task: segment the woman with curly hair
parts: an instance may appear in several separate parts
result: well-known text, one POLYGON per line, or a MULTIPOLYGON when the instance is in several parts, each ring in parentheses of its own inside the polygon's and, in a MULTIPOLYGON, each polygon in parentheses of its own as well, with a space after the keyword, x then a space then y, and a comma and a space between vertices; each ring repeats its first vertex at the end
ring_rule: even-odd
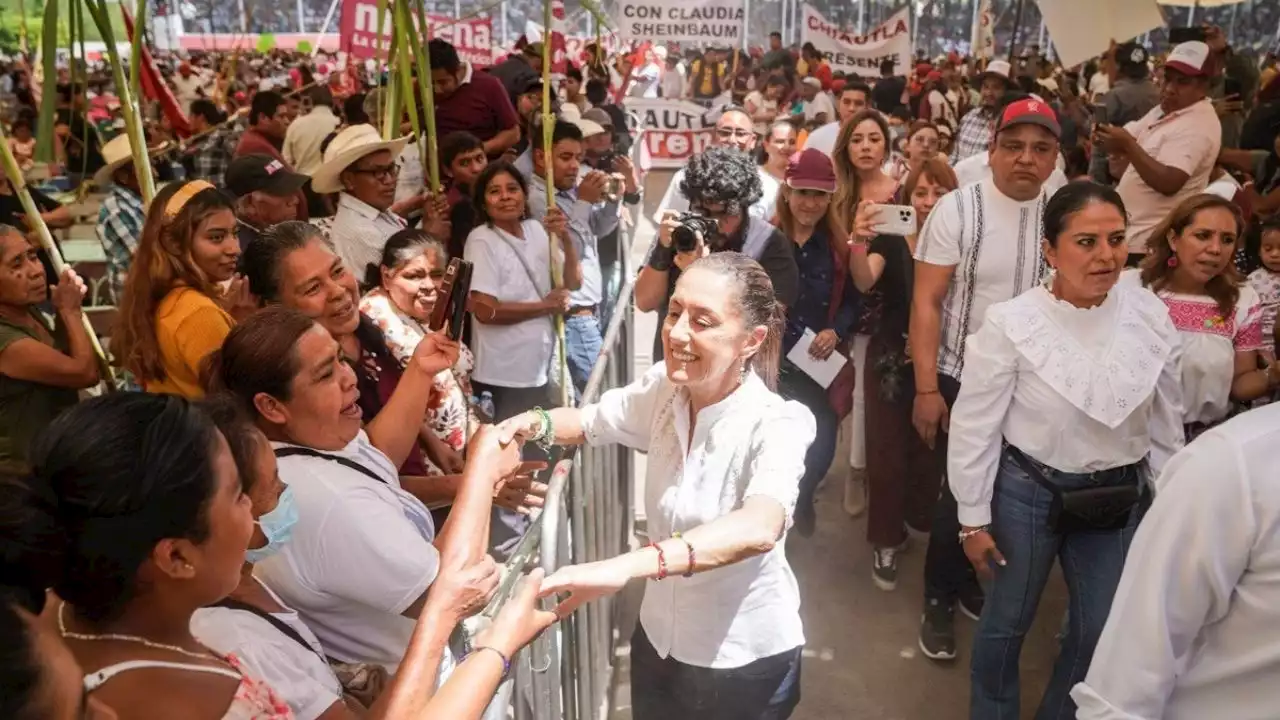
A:
POLYGON ((1188 440, 1228 417, 1233 402, 1247 403, 1262 397, 1280 385, 1280 374, 1274 365, 1266 370, 1259 364, 1259 352, 1264 346, 1261 329, 1261 306, 1256 292, 1244 282, 1231 261, 1244 227, 1240 212, 1232 202, 1213 195, 1199 194, 1184 201, 1153 232, 1148 240, 1148 253, 1139 271, 1131 271, 1126 275, 1152 290, 1164 301, 1181 336, 1182 353, 1183 417, 1188 440))
POLYGON ((174 394, 194 399, 201 396, 199 377, 202 359, 220 346, 236 320, 233 313, 252 311, 243 280, 235 279, 240 250, 232 199, 206 180, 172 184, 160 192, 152 202, 125 286, 117 326, 112 334, 112 350, 118 362, 133 375, 146 391, 174 394), (232 280, 226 293, 219 285, 232 280))

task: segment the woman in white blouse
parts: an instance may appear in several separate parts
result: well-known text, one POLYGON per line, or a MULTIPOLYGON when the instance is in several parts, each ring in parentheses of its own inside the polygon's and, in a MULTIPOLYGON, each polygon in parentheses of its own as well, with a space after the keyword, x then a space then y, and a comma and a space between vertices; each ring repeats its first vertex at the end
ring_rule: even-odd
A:
POLYGON ((1233 259, 1244 225, 1239 209, 1231 202, 1215 195, 1199 194, 1184 201, 1153 232, 1148 242, 1149 251, 1140 271, 1127 272, 1126 280, 1139 280, 1163 300, 1183 343, 1182 382, 1185 431, 1189 439, 1227 418, 1233 403, 1248 403, 1266 395, 1280 385, 1280 367, 1262 368, 1260 352, 1266 344, 1262 335, 1262 310, 1258 295, 1236 271, 1233 259))
POLYGON ((980 574, 993 578, 975 638, 972 659, 971 718, 1019 718, 1019 654, 1053 565, 1060 561, 1070 594, 1069 629, 1036 717, 1040 720, 1075 718, 1069 690, 1085 676, 1123 568, 1126 552, 1147 500, 1146 463, 1155 473, 1182 444, 1179 338, 1161 301, 1143 288, 1117 282, 1126 259, 1124 206, 1115 191, 1086 181, 1068 184, 1046 206, 1044 254, 1055 271, 1046 283, 989 309, 983 326, 968 339, 960 393, 951 415, 948 480, 958 503, 963 549, 980 574))
POLYGON ((609 560, 563 568, 543 581, 542 595, 571 594, 557 609, 561 618, 584 603, 620 591, 631 579, 649 579, 631 652, 632 716, 638 720, 693 718, 780 720, 789 717, 799 700, 800 652, 804 643, 797 584, 786 559, 783 542, 796 503, 806 450, 816 434, 814 417, 801 403, 783 400, 775 391, 783 317, 768 277, 756 262, 736 252, 721 252, 697 260, 678 280, 662 330, 664 360, 631 385, 606 392, 595 405, 519 415, 506 423, 507 432, 558 443, 621 443, 648 453, 645 499, 653 545, 609 560))

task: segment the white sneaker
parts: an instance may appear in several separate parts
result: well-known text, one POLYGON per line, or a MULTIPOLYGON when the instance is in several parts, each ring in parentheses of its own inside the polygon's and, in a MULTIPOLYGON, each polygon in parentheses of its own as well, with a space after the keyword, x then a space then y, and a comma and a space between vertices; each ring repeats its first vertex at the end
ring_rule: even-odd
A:
POLYGON ((863 514, 867 508, 867 485, 865 468, 851 468, 846 478, 844 488, 843 506, 846 513, 855 518, 863 514))

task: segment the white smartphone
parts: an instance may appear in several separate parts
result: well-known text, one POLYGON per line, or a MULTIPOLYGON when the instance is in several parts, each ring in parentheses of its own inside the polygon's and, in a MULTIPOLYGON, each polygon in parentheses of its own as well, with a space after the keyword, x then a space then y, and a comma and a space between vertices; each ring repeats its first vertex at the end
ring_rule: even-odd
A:
POLYGON ((913 207, 902 205, 880 205, 875 208, 873 229, 877 234, 906 236, 915 234, 917 230, 916 214, 913 207))

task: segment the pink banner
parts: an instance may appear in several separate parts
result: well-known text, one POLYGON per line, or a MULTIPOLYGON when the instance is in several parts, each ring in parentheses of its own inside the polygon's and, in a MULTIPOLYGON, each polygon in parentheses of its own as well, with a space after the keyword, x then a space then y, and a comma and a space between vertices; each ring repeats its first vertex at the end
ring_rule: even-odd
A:
MULTIPOLYGON (((493 45, 492 24, 490 18, 475 18, 459 22, 448 16, 428 14, 430 38, 441 38, 453 44, 462 60, 480 66, 490 66, 493 62, 493 45)), ((341 48, 359 59, 373 57, 377 50, 377 2, 372 0, 344 0, 340 24, 341 48)), ((383 54, 389 49, 392 33, 390 8, 383 22, 383 54)))

